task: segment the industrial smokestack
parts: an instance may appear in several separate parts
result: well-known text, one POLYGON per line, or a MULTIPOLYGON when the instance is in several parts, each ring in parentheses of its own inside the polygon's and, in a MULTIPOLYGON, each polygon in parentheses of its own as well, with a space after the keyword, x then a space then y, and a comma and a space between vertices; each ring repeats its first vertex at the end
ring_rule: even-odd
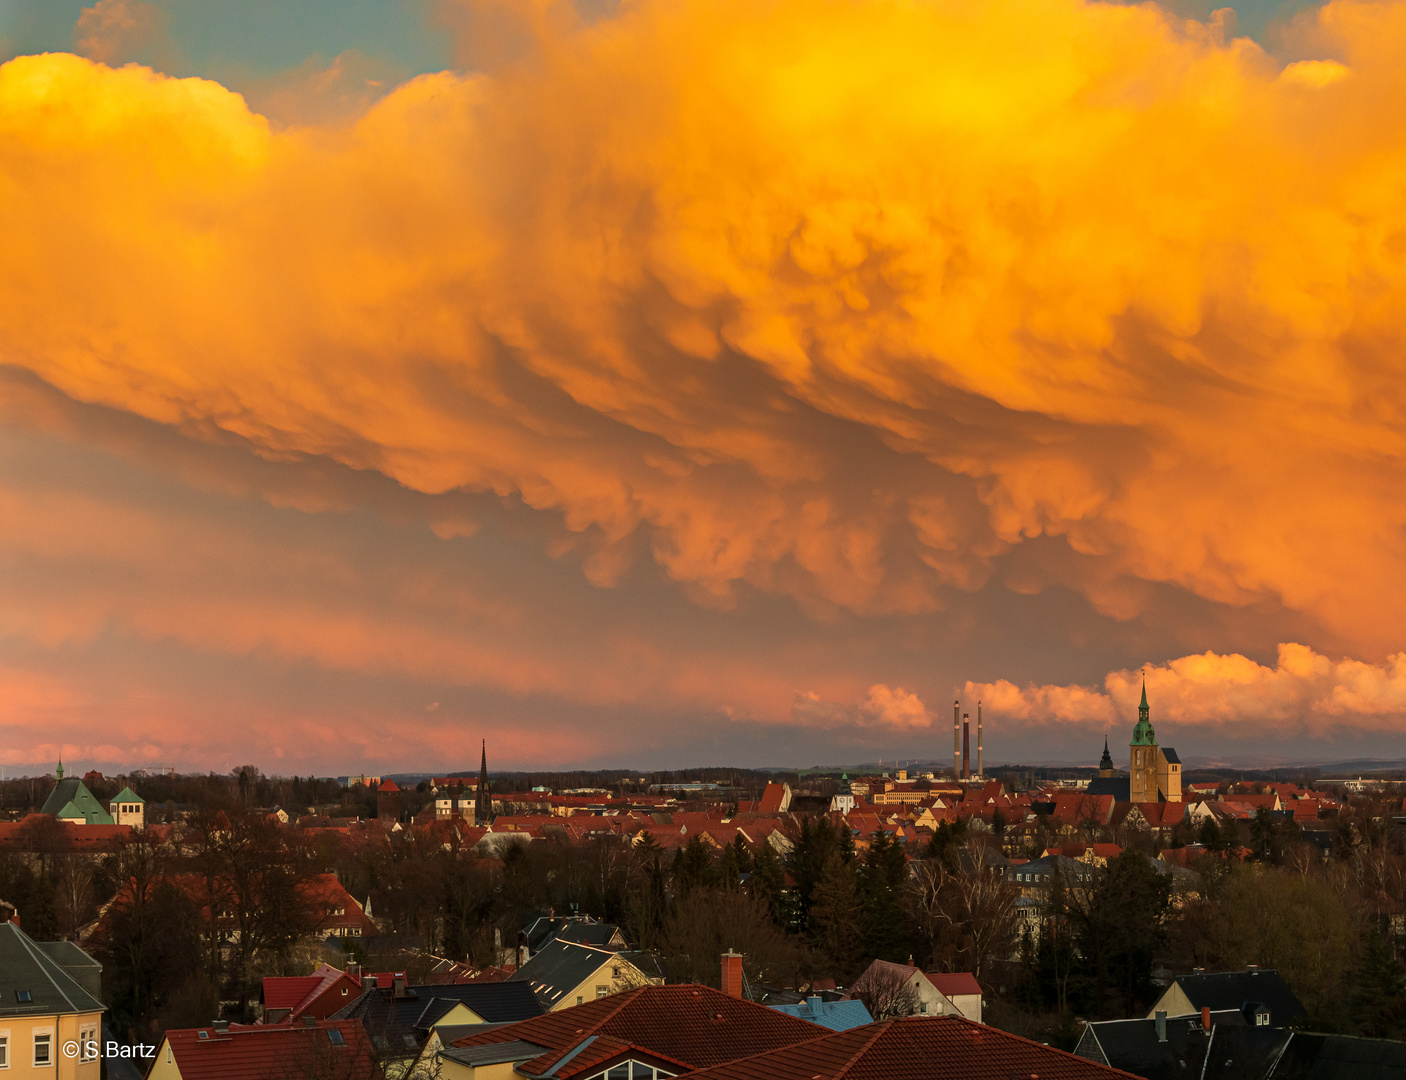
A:
POLYGON ((981 777, 985 777, 984 768, 983 743, 982 736, 982 705, 979 700, 978 704, 977 727, 977 775, 981 777))
POLYGON ((954 699, 954 779, 961 779, 960 731, 960 702, 954 699))
POLYGON ((961 778, 965 780, 970 778, 970 733, 969 714, 963 714, 962 721, 962 759, 961 778))

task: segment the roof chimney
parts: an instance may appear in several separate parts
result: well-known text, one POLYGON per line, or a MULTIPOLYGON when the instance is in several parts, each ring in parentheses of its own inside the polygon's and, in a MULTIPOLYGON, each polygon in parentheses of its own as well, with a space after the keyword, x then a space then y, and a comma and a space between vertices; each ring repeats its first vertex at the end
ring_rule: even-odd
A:
POLYGON ((1166 1028, 1167 1012, 1159 1010, 1156 1011, 1154 1019, 1158 1042, 1164 1044, 1167 1040, 1167 1032, 1166 1028))
POLYGON ((220 1019, 214 1020, 212 1026, 216 1034, 227 1034, 229 1027, 228 1021, 220 1019))
POLYGON ((1202 1006, 1201 1010, 1201 1020, 1204 1032, 1210 1032, 1211 1028, 1211 1010, 1209 1006, 1202 1006))
POLYGON ((361 985, 361 993, 366 994, 374 991, 377 987, 377 976, 373 974, 367 974, 362 978, 361 985))
POLYGON ((811 1017, 819 1017, 823 1000, 818 994, 812 994, 807 999, 807 1003, 811 1017))
POLYGON ((357 962, 348 962, 345 970, 347 975, 359 980, 361 976, 361 965, 357 962))
POLYGON ((1257 965, 1247 965, 1246 969, 1248 973, 1253 975, 1258 973, 1259 969, 1257 965))
POLYGON ((743 998, 743 978, 742 955, 731 950, 721 955, 721 990, 730 997, 743 998))
POLYGON ((406 987, 406 975, 402 972, 393 973, 393 998, 403 998, 407 996, 406 987))

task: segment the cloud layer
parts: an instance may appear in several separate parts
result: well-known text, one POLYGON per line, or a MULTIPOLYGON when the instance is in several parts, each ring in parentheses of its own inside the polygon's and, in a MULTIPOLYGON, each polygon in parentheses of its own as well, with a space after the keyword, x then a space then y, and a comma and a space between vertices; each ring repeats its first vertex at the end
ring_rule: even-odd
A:
MULTIPOLYGON (((724 614, 758 596, 792 605, 814 624, 892 628, 954 617, 971 596, 1067 592, 1112 621, 1143 619, 1171 589, 1198 606, 1302 620, 1317 650, 1341 649, 1392 684, 1406 599, 1402 344, 1406 321, 1406 5, 1339 0, 1285 31, 1287 62, 1232 34, 1224 17, 1185 22, 1157 8, 1056 1, 903 4, 830 0, 644 0, 587 25, 559 5, 465 5, 477 73, 422 76, 345 121, 360 88, 275 126, 220 84, 48 53, 0 66, 0 358, 66 394, 268 462, 315 462, 400 484, 422 526, 448 546, 481 528, 476 499, 503 500, 549 518, 547 548, 600 589, 656 573, 686 604, 724 614)), ((628 699, 782 725, 818 706, 889 731, 922 730, 923 711, 918 663, 856 653, 838 664, 797 662, 779 639, 742 657, 657 638, 619 613, 554 649, 495 631, 458 639, 447 628, 483 599, 422 583, 388 632, 366 595, 339 612, 321 589, 301 608, 289 598, 315 576, 355 581, 370 564, 324 547, 249 586, 240 613, 198 602, 211 556, 260 566, 259 543, 198 514, 180 544, 134 503, 56 503, 4 490, 15 549, 75 546, 75 530, 162 566, 160 616, 113 615, 105 581, 64 609, 11 604, 10 634, 29 642, 67 640, 50 622, 126 627, 219 653, 268 648, 321 665, 429 681, 447 677, 599 708, 628 699)), ((1274 716, 1293 709, 1370 729, 1400 720, 1352 668, 1311 655, 1334 672, 1307 682, 1279 667, 1244 684, 1274 716)), ((153 20, 152 6, 103 0, 77 29, 91 57, 153 20)), ((262 500, 316 514, 378 505, 383 495, 306 480, 262 500)), ((1029 692, 991 683, 1031 720, 1109 707, 1058 682, 1029 692)), ((1232 656, 1215 660, 1220 696, 1186 708, 1249 715, 1232 656)), ((550 624, 549 601, 525 588, 503 620, 550 624)))
POLYGON ((966 696, 981 700, 1001 718, 1018 722, 1072 724, 1082 727, 1122 727, 1136 714, 1144 674, 1155 721, 1166 719, 1179 730, 1190 728, 1201 736, 1247 737, 1257 732, 1267 739, 1266 750, 1302 736, 1329 737, 1345 725, 1380 732, 1399 732, 1406 721, 1406 652, 1391 656, 1381 665, 1347 659, 1336 662, 1301 644, 1280 644, 1276 666, 1261 665, 1240 654, 1221 655, 1212 652, 1178 658, 1163 665, 1151 665, 1143 672, 1119 671, 1108 674, 1102 691, 1075 685, 1029 685, 1022 689, 1007 680, 965 684, 966 696))

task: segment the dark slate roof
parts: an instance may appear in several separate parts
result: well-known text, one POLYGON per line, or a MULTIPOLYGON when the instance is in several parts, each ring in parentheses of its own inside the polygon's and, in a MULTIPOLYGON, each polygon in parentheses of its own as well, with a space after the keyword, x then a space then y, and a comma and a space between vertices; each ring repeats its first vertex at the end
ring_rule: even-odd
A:
POLYGON ((1290 1035, 1282 1053, 1266 1076, 1267 1080, 1398 1080, 1406 1074, 1406 1042, 1388 1040, 1294 1032, 1290 1035))
POLYGON ((1262 1003, 1270 1009, 1270 1025, 1276 1027, 1286 1026, 1294 1019, 1308 1012, 1275 968, 1257 971, 1209 973, 1177 976, 1174 980, 1197 1010, 1208 1007, 1215 1011, 1231 1009, 1243 1010, 1247 1003, 1262 1003))
POLYGON ((1181 764, 1176 752, 1174 749, 1167 747, 1159 747, 1161 752, 1166 761, 1170 763, 1181 764))
POLYGON ((561 940, 602 948, 607 947, 619 929, 615 924, 594 922, 576 921, 563 928, 557 936, 561 940))
POLYGON ((1130 802, 1130 776, 1115 776, 1113 777, 1096 777, 1090 780, 1086 792, 1091 795, 1113 795, 1115 802, 1130 802))
POLYGON ((547 943, 522 966, 509 976, 508 983, 529 985, 544 1009, 549 1009, 560 1003, 562 996, 579 985, 603 965, 623 955, 630 959, 629 955, 578 944, 560 939, 555 939, 547 943))
POLYGON ((13 922, 0 923, 0 1017, 13 1018, 59 1014, 74 1014, 104 1011, 104 1005, 88 992, 13 922), (27 991, 31 1001, 20 1002, 19 993, 27 991))
POLYGON ((101 982, 102 964, 72 942, 66 941, 32 943, 67 974, 94 999, 101 1000, 101 982))
POLYGON ((40 813, 57 816, 71 801, 79 812, 83 814, 86 824, 115 824, 111 816, 78 778, 70 777, 58 781, 41 808, 40 813))
POLYGON ((441 1051, 443 1057, 470 1066, 488 1065, 531 1060, 545 1052, 549 1048, 520 1040, 511 1041, 478 1046, 458 1047, 449 1047, 441 1051))
MULTIPOLYGON (((1133 1019, 1088 1023, 1075 1051, 1078 1056, 1100 1062, 1150 1080, 1183 1080, 1188 1076, 1201 1077, 1209 1046, 1215 1044, 1218 1051, 1231 1039, 1230 1028, 1245 1029, 1245 1021, 1238 1009, 1212 1012, 1212 1022, 1216 1032, 1214 1038, 1208 1038, 1199 1015, 1168 1018, 1166 1022, 1166 1041, 1158 1040, 1155 1019, 1133 1019)), ((1276 1032, 1266 1041, 1265 1052, 1282 1038, 1282 1032, 1276 1032)))
POLYGON ((377 988, 366 991, 333 1015, 332 1019, 361 1019, 378 1051, 395 1056, 409 1056, 417 1053, 432 1026, 460 1002, 492 1025, 540 1016, 543 1011, 530 987, 508 982, 407 987, 404 997, 394 997, 392 988, 377 988))

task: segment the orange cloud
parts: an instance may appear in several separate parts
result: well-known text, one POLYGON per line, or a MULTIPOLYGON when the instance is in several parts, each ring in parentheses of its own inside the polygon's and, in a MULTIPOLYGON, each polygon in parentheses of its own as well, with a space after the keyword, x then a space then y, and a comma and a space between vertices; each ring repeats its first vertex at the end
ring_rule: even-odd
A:
MULTIPOLYGON (((1155 722, 1163 719, 1180 728, 1198 728, 1235 738, 1272 730, 1279 740, 1329 736, 1338 731, 1399 731, 1406 718, 1406 653, 1395 654, 1379 665, 1348 658, 1336 662, 1299 643, 1280 644, 1277 663, 1272 669, 1238 654, 1220 655, 1211 652, 1184 657, 1145 669, 1146 687, 1155 722)), ((1055 685, 1018 687, 1007 681, 965 684, 965 695, 982 700, 992 716, 1024 722, 1110 727, 1128 723, 1135 717, 1143 672, 1119 671, 1108 674, 1102 692, 1084 687, 1055 685)))
POLYGON ((1308 615, 1370 660, 1397 649, 1406 587, 1406 465, 1399 355, 1406 324, 1406 129, 1406 4, 1338 0, 1296 28, 1297 60, 1286 68, 1218 20, 1181 21, 1154 7, 1039 0, 909 5, 812 0, 644 0, 587 27, 541 4, 485 74, 425 76, 395 90, 349 127, 276 129, 220 85, 56 55, 18 58, 1 68, 0 341, 4 357, 71 395, 211 436, 237 435, 270 456, 322 455, 432 494, 464 489, 518 498, 597 542, 583 569, 600 586, 618 582, 641 547, 699 603, 728 606, 743 586, 795 597, 817 617, 936 611, 954 591, 981 588, 1002 552, 1052 536, 1098 567, 1069 581, 1031 572, 1021 591, 1069 584, 1117 619, 1137 615, 1153 582, 1237 606, 1273 600, 1308 615))

